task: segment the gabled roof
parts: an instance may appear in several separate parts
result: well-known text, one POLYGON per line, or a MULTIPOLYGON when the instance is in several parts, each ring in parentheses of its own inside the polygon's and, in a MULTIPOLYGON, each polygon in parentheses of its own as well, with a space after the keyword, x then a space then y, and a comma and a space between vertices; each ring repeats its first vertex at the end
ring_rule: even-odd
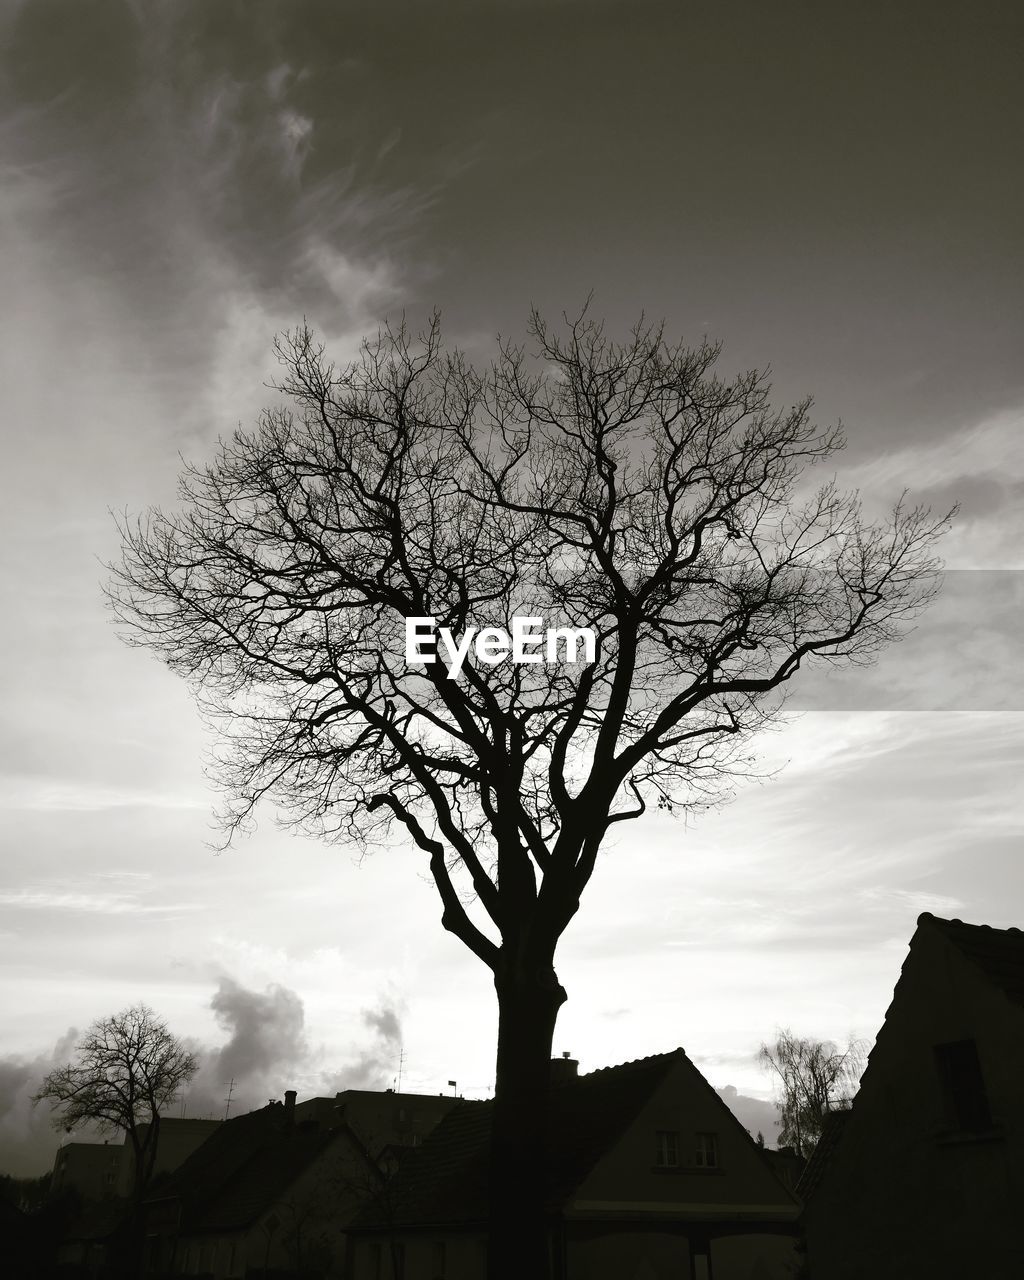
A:
POLYGON ((824 1174, 840 1141, 851 1112, 849 1108, 828 1112, 824 1117, 821 1133, 812 1153, 798 1181, 796 1188, 797 1195, 806 1203, 812 1197, 824 1174))
POLYGON ((1024 931, 1013 927, 1000 929, 985 925, 968 924, 958 919, 947 920, 926 912, 919 915, 918 927, 926 926, 936 929, 982 972, 991 984, 998 988, 1016 1004, 1024 1007, 1024 931))
MULTIPOLYGON (((1024 931, 1014 927, 1004 929, 966 923, 958 918, 946 919, 924 911, 917 918, 918 932, 925 930, 936 933, 953 946, 990 984, 1018 1006, 1024 1007, 1024 931)), ((812 1198, 826 1174, 835 1152, 842 1141, 848 1118, 859 1111, 865 1083, 877 1068, 878 1051, 899 996, 901 977, 875 1046, 869 1054, 859 1093, 854 1099, 852 1109, 834 1112, 827 1117, 823 1132, 797 1187, 797 1192, 806 1202, 812 1198)))
MULTIPOLYGON (((352 1223, 355 1229, 371 1230, 393 1226, 479 1222, 486 1220, 491 1102, 463 1101, 444 1118, 422 1146, 407 1156, 386 1190, 386 1201, 365 1207, 352 1223)), ((553 1209, 563 1206, 601 1158, 622 1135, 676 1064, 689 1061, 681 1048, 670 1052, 599 1070, 553 1086, 548 1126, 548 1173, 547 1204, 553 1209)))
POLYGON ((246 1227, 272 1206, 298 1176, 339 1137, 341 1130, 331 1130, 312 1122, 290 1122, 282 1105, 272 1104, 257 1111, 228 1120, 218 1127, 149 1198, 151 1202, 179 1199, 181 1206, 180 1229, 184 1232, 232 1230, 246 1227))

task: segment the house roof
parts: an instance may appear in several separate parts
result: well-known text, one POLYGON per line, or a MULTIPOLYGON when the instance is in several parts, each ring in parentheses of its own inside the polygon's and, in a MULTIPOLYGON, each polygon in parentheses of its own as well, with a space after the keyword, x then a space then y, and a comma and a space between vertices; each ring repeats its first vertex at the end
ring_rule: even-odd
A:
POLYGON ((805 1203, 811 1198, 822 1179, 842 1136, 851 1111, 847 1108, 827 1113, 824 1117, 821 1134, 797 1183, 796 1190, 797 1194, 805 1203))
POLYGON ((926 912, 918 916, 918 927, 927 926, 936 929, 982 972, 991 983, 1002 991, 1016 1004, 1024 1006, 1024 931, 1017 928, 998 929, 987 925, 972 925, 957 919, 947 920, 926 912))
POLYGON ((290 1122, 281 1103, 231 1119, 220 1125, 149 1198, 151 1203, 176 1198, 181 1204, 180 1230, 187 1232, 231 1230, 246 1227, 268 1209, 288 1187, 343 1131, 324 1128, 314 1122, 290 1122))
MULTIPOLYGON (((1000 991, 1016 1005, 1024 1007, 1024 931, 1014 927, 1003 929, 967 923, 958 918, 946 919, 924 911, 917 918, 918 931, 923 929, 939 934, 979 971, 988 983, 1000 991)), ((827 1116, 821 1137, 797 1186, 797 1194, 806 1201, 810 1200, 823 1179, 842 1138, 849 1116, 857 1111, 859 1100, 855 1097, 852 1110, 838 1111, 827 1116)), ((878 1046, 870 1052, 861 1086, 875 1068, 878 1046)), ((896 1000, 896 996, 886 1015, 887 1024, 896 1000)))
MULTIPOLYGON (((463 1101, 450 1111, 422 1146, 408 1155, 386 1190, 387 1201, 368 1205, 354 1218, 353 1229, 374 1230, 388 1227, 484 1221, 487 1217, 488 1165, 492 1102, 463 1101)), ((548 1174, 547 1203, 551 1209, 564 1205, 599 1160, 626 1130, 676 1063, 689 1061, 681 1048, 670 1052, 598 1070, 554 1086, 548 1126, 548 1174)))

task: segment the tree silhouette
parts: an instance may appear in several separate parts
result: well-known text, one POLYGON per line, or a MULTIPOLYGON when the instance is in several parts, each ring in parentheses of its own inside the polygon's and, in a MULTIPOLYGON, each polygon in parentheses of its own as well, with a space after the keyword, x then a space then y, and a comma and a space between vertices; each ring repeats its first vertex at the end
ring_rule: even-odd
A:
POLYGON ((196 1060, 147 1006, 138 1004, 110 1017, 95 1021, 75 1048, 75 1060, 48 1073, 33 1101, 48 1101, 55 1112, 54 1126, 69 1131, 81 1123, 92 1123, 107 1131, 124 1130, 133 1152, 133 1199, 137 1204, 151 1176, 158 1145, 161 1113, 199 1068, 196 1060))
POLYGON ((657 807, 688 810, 721 800, 724 781, 746 765, 738 746, 778 712, 786 683, 806 664, 866 661, 935 593, 934 546, 948 519, 900 503, 883 526, 864 522, 857 499, 828 482, 806 489, 803 473, 841 447, 840 433, 812 425, 808 402, 775 412, 765 376, 755 370, 725 382, 713 373, 719 346, 669 344, 662 328, 638 322, 624 342, 613 342, 586 311, 556 332, 534 313, 527 346, 502 341, 486 371, 443 345, 437 316, 418 340, 404 327, 385 327, 347 367, 335 368, 306 327, 277 340, 284 402, 221 444, 214 462, 184 470, 178 510, 120 522, 125 552, 109 591, 130 642, 151 647, 191 683, 222 734, 218 776, 229 800, 222 814, 227 840, 271 796, 288 825, 367 849, 381 845, 396 822, 422 851, 442 902, 442 923, 492 971, 499 1009, 491 1183, 491 1275, 546 1274, 539 1178, 552 1033, 565 993, 555 973, 556 944, 577 909, 608 831, 657 807), (554 628, 594 629, 593 661, 551 661, 536 644, 501 658, 517 615, 554 628), (455 644, 470 627, 484 632, 460 665, 439 642, 436 662, 406 661, 406 619, 433 618, 455 644))
POLYGON ((780 1121, 779 1145, 792 1146, 802 1158, 809 1158, 821 1135, 826 1115, 831 1111, 850 1107, 864 1064, 864 1047, 851 1040, 844 1049, 830 1041, 818 1041, 795 1036, 789 1029, 778 1030, 773 1044, 762 1044, 758 1056, 760 1064, 776 1076, 782 1097, 776 1104, 780 1121))

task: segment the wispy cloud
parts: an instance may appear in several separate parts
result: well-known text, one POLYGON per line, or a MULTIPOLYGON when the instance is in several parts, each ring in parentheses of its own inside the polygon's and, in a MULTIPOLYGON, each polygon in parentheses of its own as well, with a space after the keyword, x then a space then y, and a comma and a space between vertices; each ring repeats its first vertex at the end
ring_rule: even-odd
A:
POLYGON ((0 892, 0 907, 14 910, 51 911, 108 915, 175 915, 202 910, 202 904, 193 902, 147 902, 130 893, 106 893, 82 891, 57 887, 38 886, 14 892, 0 892))
POLYGON ((989 477, 1004 483, 1024 480, 1024 407, 1002 411, 979 422, 964 424, 959 430, 931 439, 925 438, 893 449, 877 451, 874 456, 844 472, 843 480, 873 495, 879 495, 911 485, 917 490, 945 489, 952 485, 979 477, 989 477))
POLYGON ((92 812, 124 808, 137 808, 191 810, 209 810, 209 801, 207 797, 164 794, 149 791, 107 787, 71 781, 65 782, 19 777, 0 779, 0 810, 92 812))

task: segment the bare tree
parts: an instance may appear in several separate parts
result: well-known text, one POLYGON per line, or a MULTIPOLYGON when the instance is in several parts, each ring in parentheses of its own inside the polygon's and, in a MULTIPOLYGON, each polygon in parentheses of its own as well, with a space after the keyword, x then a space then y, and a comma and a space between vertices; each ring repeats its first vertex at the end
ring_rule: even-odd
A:
POLYGON ((831 1111, 847 1109, 851 1104, 864 1064, 864 1045, 851 1039, 843 1049, 831 1041, 819 1041, 797 1037, 788 1029, 778 1031, 772 1044, 762 1044, 758 1056, 760 1063, 776 1077, 782 1097, 776 1104, 780 1119, 779 1144, 793 1146, 799 1155, 807 1159, 820 1138, 827 1114, 831 1111))
POLYGON ((346 368, 335 368, 306 327, 278 339, 285 402, 222 443, 213 463, 185 469, 178 510, 121 523, 125 553, 109 591, 131 641, 154 649, 192 685, 222 734, 217 773, 229 799, 223 815, 228 840, 265 797, 275 800, 285 824, 367 849, 381 845, 396 821, 422 851, 442 901, 442 924, 493 972, 499 1010, 493 1139, 491 1275, 545 1275, 540 1160, 553 1026, 566 995, 555 973, 555 952, 610 830, 656 806, 687 811, 722 799, 724 779, 745 766, 737 746, 778 713, 785 684, 806 664, 865 662, 914 617, 937 589, 934 546, 947 521, 900 502, 885 525, 865 523, 857 500, 829 481, 805 490, 803 473, 841 447, 840 433, 812 425, 806 402, 781 412, 769 407, 766 377, 755 370, 724 382, 713 373, 719 347, 669 344, 661 327, 638 323, 624 342, 613 342, 585 312, 555 333, 534 313, 530 348, 503 341, 484 372, 443 346, 437 317, 417 340, 403 327, 383 329, 346 368), (567 651, 514 641, 515 618, 541 619, 548 628, 593 629, 592 661, 566 661, 567 651), (426 661, 407 661, 407 619, 432 617, 442 639, 426 661))
POLYGON ((133 1201, 138 1202, 151 1176, 158 1146, 161 1112, 196 1072, 198 1063, 148 1006, 140 1003, 117 1014, 94 1022, 76 1047, 74 1061, 48 1073, 33 1101, 48 1101, 55 1112, 54 1126, 69 1131, 79 1124, 93 1124, 106 1131, 124 1130, 134 1155, 133 1201))

